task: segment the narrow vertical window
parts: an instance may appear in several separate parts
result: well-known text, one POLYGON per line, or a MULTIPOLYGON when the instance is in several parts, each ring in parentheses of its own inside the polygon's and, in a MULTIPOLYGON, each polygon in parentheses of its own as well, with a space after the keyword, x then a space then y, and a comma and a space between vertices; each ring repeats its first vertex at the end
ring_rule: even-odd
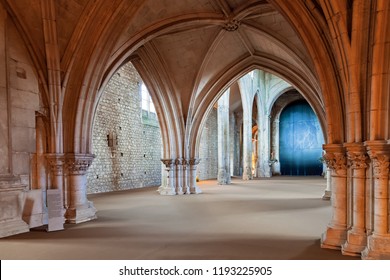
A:
POLYGON ((141 86, 142 105, 142 115, 145 117, 149 118, 156 119, 156 110, 149 93, 144 83, 142 83, 141 86))

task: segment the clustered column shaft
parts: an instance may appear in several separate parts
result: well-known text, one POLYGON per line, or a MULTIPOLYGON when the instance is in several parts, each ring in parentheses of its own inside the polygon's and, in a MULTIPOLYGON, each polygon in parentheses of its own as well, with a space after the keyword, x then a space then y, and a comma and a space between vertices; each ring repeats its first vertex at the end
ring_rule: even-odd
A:
POLYGON ((344 255, 360 256, 364 259, 390 259, 390 237, 389 218, 390 212, 389 201, 389 169, 390 145, 384 140, 376 140, 363 143, 332 144, 324 145, 325 154, 324 158, 328 167, 331 171, 332 205, 333 217, 322 237, 321 244, 322 248, 340 249, 344 255))
POLYGON ((163 159, 161 160, 165 166, 165 174, 163 177, 162 184, 158 190, 161 195, 171 195, 194 194, 198 194, 202 192, 197 185, 196 178, 197 167, 200 161, 200 160, 196 158, 188 159, 179 158, 177 159, 163 159))

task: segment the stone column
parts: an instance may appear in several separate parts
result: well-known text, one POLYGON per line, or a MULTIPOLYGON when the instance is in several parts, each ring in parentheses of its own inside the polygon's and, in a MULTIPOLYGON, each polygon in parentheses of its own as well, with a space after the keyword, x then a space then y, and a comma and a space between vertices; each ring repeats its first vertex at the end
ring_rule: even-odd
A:
POLYGON ((241 128, 242 114, 240 113, 234 112, 234 124, 232 149, 233 155, 232 157, 233 161, 232 163, 233 171, 231 174, 237 176, 242 176, 241 169, 242 162, 241 157, 241 128))
POLYGON ((352 226, 347 235, 347 241, 342 247, 342 253, 345 255, 360 256, 366 245, 367 241, 365 222, 365 194, 366 190, 365 185, 366 181, 366 169, 368 166, 368 157, 364 146, 360 143, 354 143, 352 144, 346 144, 348 161, 352 172, 352 226))
POLYGON ((321 248, 340 249, 343 244, 345 243, 347 234, 347 180, 346 176, 347 174, 347 159, 345 155, 345 148, 340 144, 328 144, 323 146, 326 153, 324 156, 327 165, 331 170, 332 211, 332 219, 328 225, 326 232, 322 235, 321 242, 321 248))
POLYGON ((250 107, 249 109, 243 111, 244 118, 243 116, 243 180, 251 180, 253 179, 252 170, 252 110, 250 107))
POLYGON ((230 168, 229 163, 230 165, 230 160, 229 156, 230 152, 229 148, 229 97, 230 95, 228 90, 221 97, 218 102, 218 163, 218 184, 224 185, 231 183, 230 168))
POLYGON ((183 177, 182 173, 183 169, 183 158, 178 158, 175 160, 176 170, 176 192, 178 195, 182 195, 184 194, 183 187, 183 177))
POLYGON ((386 141, 376 140, 378 141, 369 141, 365 142, 372 163, 373 179, 373 188, 374 192, 373 203, 373 230, 372 235, 369 236, 367 242, 367 246, 362 253, 362 259, 390 259, 389 207, 389 168, 390 146, 386 141))
MULTIPOLYGON (((64 154, 46 154, 46 159, 50 167, 50 182, 48 186, 48 189, 56 189, 60 190, 61 195, 61 199, 63 202, 63 207, 62 211, 64 215, 65 213, 65 209, 68 208, 69 204, 69 200, 67 196, 64 191, 64 169, 65 159, 64 154)), ((65 220, 65 218, 63 222, 64 224, 65 220)))
MULTIPOLYGON (((37 179, 36 186, 37 188, 42 190, 42 192, 46 192, 47 181, 47 177, 46 164, 45 156, 46 148, 45 150, 46 142, 46 136, 44 124, 43 119, 42 121, 43 116, 41 115, 37 115, 36 120, 36 169, 37 167, 36 174, 37 179)), ((46 198, 46 195, 42 196, 46 198)))
POLYGON ((90 154, 70 154, 66 156, 66 165, 68 176, 69 207, 67 208, 65 216, 67 223, 78 223, 85 222, 91 220, 96 219, 96 210, 92 202, 88 201, 87 196, 87 178, 86 174, 95 156, 90 154))
MULTIPOLYGON (((258 143, 259 141, 258 148, 258 161, 257 163, 258 169, 257 171, 258 177, 271 177, 272 163, 271 165, 270 158, 270 117, 271 116, 259 109, 258 112, 258 143)), ((260 106, 264 106, 261 101, 260 106)))
POLYGON ((280 150, 279 152, 280 140, 280 123, 279 119, 275 119, 273 122, 272 133, 272 139, 271 150, 272 148, 271 154, 273 157, 271 156, 272 164, 271 173, 270 175, 281 175, 279 158, 280 150))
POLYGON ((160 160, 162 161, 166 168, 165 169, 165 177, 162 184, 158 190, 161 195, 176 195, 175 185, 174 180, 174 172, 175 160, 171 159, 164 159, 160 160))
POLYGON ((50 167, 51 174, 50 179, 50 183, 48 187, 50 189, 59 189, 63 190, 64 174, 64 167, 65 159, 64 154, 46 154, 46 158, 48 163, 50 167))
POLYGON ((183 163, 183 182, 184 180, 183 192, 186 194, 191 194, 190 187, 190 163, 189 159, 184 159, 182 165, 183 163))
POLYGON ((202 190, 197 186, 196 177, 197 165, 199 164, 200 160, 201 159, 193 158, 189 160, 190 168, 190 193, 193 194, 198 194, 202 193, 202 190))

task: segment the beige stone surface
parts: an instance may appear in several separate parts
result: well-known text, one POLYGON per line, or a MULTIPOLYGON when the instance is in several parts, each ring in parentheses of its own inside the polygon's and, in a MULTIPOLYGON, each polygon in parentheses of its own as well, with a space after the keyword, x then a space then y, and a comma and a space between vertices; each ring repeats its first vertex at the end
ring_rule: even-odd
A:
MULTIPOLYGON (((324 237, 330 240, 329 246, 341 247, 348 235, 353 239, 353 224, 350 219, 360 202, 353 204, 352 167, 345 162, 346 152, 339 149, 336 156, 328 156, 336 151, 332 148, 361 143, 367 146, 371 161, 367 168, 366 179, 358 182, 364 194, 365 204, 359 213, 365 213, 364 229, 367 233, 367 247, 360 253, 363 258, 390 258, 389 199, 389 151, 388 144, 390 137, 389 99, 390 23, 390 1, 341 1, 231 0, 133 0, 106 1, 68 0, 2 0, 0 4, 0 97, 2 114, 0 118, 1 173, 7 172, 17 181, 27 182, 32 171, 27 170, 26 161, 36 150, 36 131, 32 121, 20 116, 23 112, 14 108, 29 110, 28 117, 38 110, 46 131, 45 151, 54 159, 46 169, 50 176, 46 188, 58 188, 64 195, 64 210, 74 200, 67 177, 68 167, 63 165, 62 158, 73 155, 93 157, 92 135, 94 116, 103 91, 112 75, 126 62, 131 61, 150 90, 160 122, 162 141, 162 157, 167 165, 165 184, 168 193, 175 194, 186 183, 193 194, 202 192, 196 183, 201 128, 205 118, 221 95, 239 79, 255 68, 271 73, 285 80, 304 96, 318 115, 326 135, 325 160, 332 173, 332 216, 324 237), (4 160, 7 148, 11 151, 13 157, 4 160), (6 170, 6 165, 12 161, 12 169, 6 170), (8 128, 8 115, 13 126, 8 128), (8 129, 11 136, 8 142, 8 129)), ((251 149, 250 136, 252 113, 244 116, 246 148, 251 149)), ((25 229, 23 223, 6 224, 8 235, 25 229)), ((7 177, 0 176, 0 186, 12 187, 7 177)), ((88 213, 80 212, 83 221, 93 217, 93 210, 88 213)), ((78 199, 87 201, 85 191, 75 193, 78 199)), ((246 165, 250 166, 249 151, 245 156, 246 165)), ((254 103, 250 100, 246 106, 251 109, 254 103)), ((75 187, 84 190, 80 181, 75 187)), ((16 207, 11 202, 4 206, 16 207)), ((20 212, 16 219, 21 222, 20 212)))
POLYGON ((0 241, 0 259, 166 259, 280 259, 284 260, 295 259, 313 260, 336 259, 352 260, 357 258, 342 256, 338 251, 319 249, 319 235, 323 230, 331 214, 330 203, 321 199, 325 182, 322 178, 280 178, 246 181, 233 179, 232 184, 221 186, 215 181, 204 181, 199 183, 204 193, 198 196, 189 196, 177 197, 167 196, 161 197, 155 192, 156 188, 150 188, 92 195, 88 197, 98 209, 98 219, 89 223, 65 226, 65 231, 48 233, 42 230, 35 230, 28 233, 6 238, 0 241))
POLYGON ((13 151, 18 152, 35 152, 36 147, 35 144, 35 129, 31 128, 19 127, 12 127, 11 135, 12 139, 12 143, 13 151))
POLYGON ((33 128, 35 131, 35 111, 30 109, 27 109, 15 107, 13 109, 12 107, 11 124, 12 126, 16 127, 33 128))

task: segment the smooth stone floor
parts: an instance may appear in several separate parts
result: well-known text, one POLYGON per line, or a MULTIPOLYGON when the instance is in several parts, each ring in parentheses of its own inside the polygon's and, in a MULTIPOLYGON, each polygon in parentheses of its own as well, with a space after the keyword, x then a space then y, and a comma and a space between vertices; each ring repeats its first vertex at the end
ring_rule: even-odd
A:
POLYGON ((327 182, 322 177, 274 177, 270 179, 256 179, 249 182, 234 178, 231 185, 225 186, 218 185, 215 180, 198 182, 204 193, 199 195, 169 196, 161 196, 156 192, 157 188, 148 188, 104 194, 96 194, 88 196, 98 210, 98 219, 90 222, 74 225, 66 225, 64 231, 47 233, 44 229, 33 229, 31 232, 0 239, 0 259, 145 259, 199 259, 203 260, 214 259, 263 259, 280 260, 301 259, 305 260, 346 259, 360 259, 342 255, 339 250, 320 249, 320 236, 324 232, 331 217, 330 201, 321 200, 327 182))

